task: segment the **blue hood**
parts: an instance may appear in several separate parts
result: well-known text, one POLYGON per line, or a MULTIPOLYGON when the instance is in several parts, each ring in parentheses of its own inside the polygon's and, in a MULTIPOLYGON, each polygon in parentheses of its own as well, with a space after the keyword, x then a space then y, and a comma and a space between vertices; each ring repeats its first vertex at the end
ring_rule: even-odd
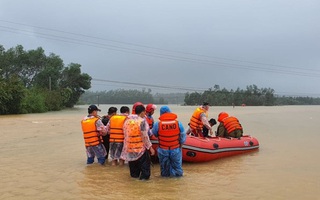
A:
POLYGON ((165 113, 170 113, 171 111, 169 107, 167 106, 162 106, 160 109, 160 115, 161 115, 165 113))

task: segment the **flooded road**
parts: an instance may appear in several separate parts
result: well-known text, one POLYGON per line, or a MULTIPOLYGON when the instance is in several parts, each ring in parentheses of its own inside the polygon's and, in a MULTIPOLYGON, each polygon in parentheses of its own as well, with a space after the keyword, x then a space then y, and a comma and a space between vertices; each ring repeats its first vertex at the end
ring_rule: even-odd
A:
MULTIPOLYGON (((320 199, 320 160, 317 154, 320 149, 319 143, 320 139, 319 129, 320 125, 320 106, 245 107, 211 107, 209 111, 209 117, 217 118, 218 112, 225 111, 239 118, 244 128, 245 133, 256 137, 260 143, 260 149, 254 152, 204 163, 183 163, 184 174, 183 178, 161 178, 158 164, 153 165, 149 182, 130 178, 128 165, 112 167, 109 163, 102 167, 96 163, 90 166, 86 166, 86 157, 80 124, 81 119, 87 112, 87 106, 78 106, 73 109, 39 114, 16 115, 0 116, 0 152, 1 156, 0 171, 1 180, 0 185, 0 199, 320 199)), ((195 107, 173 105, 169 105, 171 109, 186 128, 189 119, 195 107)), ((105 115, 108 109, 112 105, 99 105, 105 115)), ((158 119, 160 105, 153 116, 158 119)), ((122 105, 114 105, 119 109, 122 105)))

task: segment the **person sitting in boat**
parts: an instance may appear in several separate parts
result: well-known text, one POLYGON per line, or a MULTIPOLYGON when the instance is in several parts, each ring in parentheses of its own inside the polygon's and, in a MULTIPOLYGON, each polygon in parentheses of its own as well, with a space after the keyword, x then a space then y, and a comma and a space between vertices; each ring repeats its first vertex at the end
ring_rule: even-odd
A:
POLYGON ((243 136, 243 130, 242 126, 237 118, 233 116, 229 116, 229 114, 225 112, 221 112, 218 116, 218 120, 220 123, 217 129, 216 136, 219 137, 224 137, 229 138, 227 137, 239 138, 243 136))
POLYGON ((213 133, 212 128, 209 123, 208 120, 208 115, 209 107, 210 107, 208 102, 203 102, 203 103, 200 107, 196 108, 191 118, 190 119, 190 124, 189 122, 190 129, 189 129, 187 134, 192 134, 196 136, 200 136, 203 137, 202 131, 204 126, 208 129, 209 133, 207 133, 211 136, 213 136, 213 133))
POLYGON ((160 166, 161 172, 161 176, 166 177, 178 177, 183 176, 182 161, 182 151, 181 146, 186 140, 186 135, 184 131, 184 128, 181 122, 177 120, 177 115, 171 112, 170 108, 167 106, 162 106, 160 109, 160 114, 159 121, 155 123, 153 127, 152 132, 158 138, 159 144, 159 148, 157 149, 160 166))
MULTIPOLYGON (((206 126, 203 126, 203 130, 202 133, 204 137, 211 137, 213 136, 209 136, 209 131, 206 126)), ((212 118, 208 121, 211 127, 215 125, 216 124, 217 124, 216 120, 213 118, 212 118)))

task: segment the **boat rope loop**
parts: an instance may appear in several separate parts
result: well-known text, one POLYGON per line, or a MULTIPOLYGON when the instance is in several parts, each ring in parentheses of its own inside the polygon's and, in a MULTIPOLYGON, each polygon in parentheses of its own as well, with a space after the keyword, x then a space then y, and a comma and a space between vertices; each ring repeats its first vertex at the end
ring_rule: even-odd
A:
POLYGON ((196 156, 196 152, 189 151, 185 154, 190 157, 195 157, 196 156))

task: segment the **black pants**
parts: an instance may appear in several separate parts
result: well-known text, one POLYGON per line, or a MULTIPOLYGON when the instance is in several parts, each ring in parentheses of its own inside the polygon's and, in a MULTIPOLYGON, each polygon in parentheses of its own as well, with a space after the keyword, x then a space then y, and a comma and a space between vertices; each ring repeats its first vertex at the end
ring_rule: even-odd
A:
POLYGON ((129 161, 129 163, 130 173, 131 177, 138 178, 141 180, 143 179, 148 180, 150 177, 150 166, 151 164, 149 151, 148 153, 147 149, 144 153, 138 160, 134 161, 129 161))
POLYGON ((202 133, 204 137, 208 137, 209 130, 204 126, 203 129, 202 133))
POLYGON ((103 140, 103 144, 106 150, 106 157, 105 155, 106 161, 108 159, 109 151, 110 141, 109 143, 110 135, 109 134, 105 136, 102 136, 103 140))

